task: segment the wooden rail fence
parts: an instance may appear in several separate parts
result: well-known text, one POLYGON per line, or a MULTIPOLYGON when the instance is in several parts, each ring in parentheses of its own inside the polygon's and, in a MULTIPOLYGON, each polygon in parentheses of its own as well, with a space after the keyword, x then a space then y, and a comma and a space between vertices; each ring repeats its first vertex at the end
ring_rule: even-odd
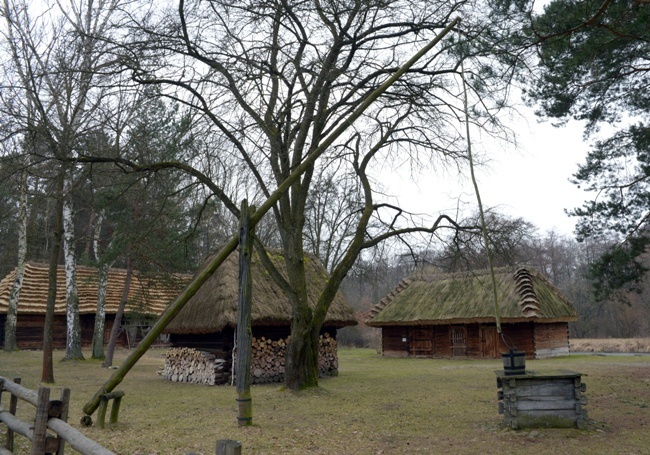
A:
POLYGON ((0 376, 0 421, 6 425, 7 429, 4 447, 0 446, 0 455, 13 455, 15 433, 20 434, 31 441, 31 448, 30 455, 40 455, 49 454, 64 455, 65 442, 83 455, 115 455, 114 453, 87 437, 67 423, 70 392, 68 388, 62 388, 60 400, 50 400, 50 389, 46 387, 40 387, 38 391, 27 389, 20 385, 20 378, 16 378, 12 381, 0 376), (24 422, 16 417, 17 404, 19 399, 31 404, 36 408, 34 422, 24 422), (4 392, 10 392, 9 408, 5 409, 2 405, 2 397, 4 392), (48 433, 48 428, 53 434, 48 433))

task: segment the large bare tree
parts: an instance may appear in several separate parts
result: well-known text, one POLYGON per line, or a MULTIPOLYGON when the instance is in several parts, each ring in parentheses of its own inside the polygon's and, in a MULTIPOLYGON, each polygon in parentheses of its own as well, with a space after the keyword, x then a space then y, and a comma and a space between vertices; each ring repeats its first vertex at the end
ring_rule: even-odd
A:
MULTIPOLYGON (((216 0, 208 2, 181 0, 172 7, 154 10, 143 6, 129 11, 128 39, 111 43, 120 49, 117 57, 139 83, 160 85, 165 95, 184 103, 210 121, 222 136, 221 146, 207 154, 215 162, 228 155, 246 167, 249 177, 244 196, 259 201, 269 197, 295 170, 307 162, 303 172, 271 208, 283 251, 287 274, 280 273, 269 259, 262 241, 255 244, 271 276, 280 286, 293 306, 292 335, 287 355, 286 386, 293 389, 317 385, 317 340, 328 309, 341 282, 362 250, 391 237, 406 238, 410 233, 432 233, 444 227, 459 228, 452 218, 434 213, 424 223, 379 196, 375 188, 380 176, 378 164, 396 166, 406 163, 414 169, 446 159, 464 161, 467 145, 459 128, 462 111, 460 62, 466 59, 469 83, 475 95, 472 116, 482 128, 497 127, 495 112, 504 105, 506 95, 500 90, 510 77, 497 63, 482 60, 494 47, 506 25, 489 23, 488 6, 480 2, 415 1, 295 1, 282 0, 233 2, 216 0), (348 216, 354 219, 327 285, 314 307, 308 304, 305 277, 304 240, 310 198, 318 188, 316 176, 327 173, 331 163, 336 163, 337 174, 355 177, 361 196, 348 216), (414 52, 448 27, 458 15, 464 19, 432 52, 414 66, 377 99, 352 126, 322 152, 324 139, 350 122, 347 117, 370 98, 380 84, 397 71, 414 52)), ((80 157, 87 161, 113 160, 137 172, 172 167, 184 170, 203 184, 238 218, 238 202, 226 190, 209 178, 209 169, 194 161, 152 163, 126 159, 118 154, 110 157, 80 157)))

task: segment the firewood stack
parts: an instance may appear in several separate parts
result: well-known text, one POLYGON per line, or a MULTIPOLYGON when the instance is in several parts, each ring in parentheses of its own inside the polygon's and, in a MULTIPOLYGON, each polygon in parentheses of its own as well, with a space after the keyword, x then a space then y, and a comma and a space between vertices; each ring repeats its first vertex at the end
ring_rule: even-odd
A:
MULTIPOLYGON (((251 382, 253 384, 283 382, 285 373, 285 364, 286 348, 289 341, 289 336, 285 339, 273 340, 263 337, 252 339, 251 382)), ((336 340, 326 333, 320 337, 319 348, 319 377, 336 376, 338 372, 337 344, 336 340)))
POLYGON ((338 367, 337 344, 336 340, 332 338, 327 331, 324 335, 320 336, 319 345, 319 377, 336 376, 338 375, 338 367))
MULTIPOLYGON (((174 348, 167 351, 163 376, 170 381, 200 383, 211 385, 229 383, 231 371, 231 359, 222 359, 208 352, 187 348, 174 348)), ((254 338, 252 339, 251 384, 275 383, 284 381, 286 348, 290 338, 274 340, 264 337, 254 338)), ((334 376, 338 374, 337 341, 326 332, 319 340, 319 377, 334 376)))
POLYGON ((205 384, 212 385, 224 383, 228 381, 230 374, 228 361, 217 357, 211 353, 190 348, 174 348, 167 351, 165 359, 165 364, 162 377, 173 382, 181 382, 205 384))

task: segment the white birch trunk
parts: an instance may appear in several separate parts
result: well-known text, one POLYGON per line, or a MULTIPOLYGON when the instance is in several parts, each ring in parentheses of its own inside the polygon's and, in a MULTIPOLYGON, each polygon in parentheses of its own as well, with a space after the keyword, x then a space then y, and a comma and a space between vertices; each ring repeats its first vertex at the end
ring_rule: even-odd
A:
POLYGON ((27 201, 27 175, 25 171, 21 177, 18 219, 18 265, 16 269, 15 276, 9 299, 5 324, 4 351, 14 351, 18 349, 16 336, 17 318, 17 312, 20 293, 22 286, 26 265, 27 249, 27 213, 26 209, 27 201))
MULTIPOLYGON (((105 316, 106 295, 107 291, 108 273, 114 261, 111 261, 102 263, 98 272, 98 292, 92 346, 92 358, 97 359, 105 359, 104 346, 105 316)), ((101 229, 104 218, 104 211, 102 210, 96 219, 96 223, 94 227, 93 236, 93 250, 96 263, 100 263, 99 241, 101 234, 101 229)), ((110 251, 112 240, 107 249, 110 251)))
POLYGON ((75 245, 73 213, 70 186, 70 181, 66 180, 66 191, 64 191, 63 216, 64 238, 64 250, 66 285, 66 323, 67 330, 66 335, 66 352, 65 359, 83 359, 81 341, 81 331, 79 315, 79 303, 76 276, 75 245))

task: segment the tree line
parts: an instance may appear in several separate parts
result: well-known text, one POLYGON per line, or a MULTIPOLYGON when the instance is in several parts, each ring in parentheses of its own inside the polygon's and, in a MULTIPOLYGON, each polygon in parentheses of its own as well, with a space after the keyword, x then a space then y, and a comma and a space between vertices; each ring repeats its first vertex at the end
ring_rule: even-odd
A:
MULTIPOLYGON (((613 140, 599 142, 575 178, 610 194, 623 194, 627 197, 573 211, 581 221, 579 233, 584 240, 615 232, 625 236, 612 251, 605 240, 577 247, 572 256, 586 259, 570 267, 555 258, 548 272, 551 279, 568 280, 598 257, 601 265, 589 270, 601 288, 600 301, 609 302, 617 289, 641 285, 645 242, 647 157, 645 92, 631 91, 647 77, 639 47, 647 42, 647 10, 638 2, 585 3, 589 8, 576 8, 572 1, 556 0, 540 13, 532 2, 405 0, 339 1, 272 0, 243 2, 190 0, 150 2, 107 0, 99 2, 2 0, 2 56, 0 196, 0 271, 5 273, 29 259, 65 266, 68 327, 66 358, 81 358, 75 285, 76 263, 95 265, 104 275, 111 266, 161 273, 194 270, 205 257, 237 231, 240 201, 246 199, 258 207, 274 201, 257 225, 254 246, 270 275, 292 304, 292 338, 287 350, 287 386, 293 389, 317 385, 317 341, 325 315, 339 287, 352 289, 365 279, 365 263, 375 257, 392 258, 398 251, 445 269, 483 267, 478 218, 454 211, 422 215, 405 212, 383 189, 380 174, 385 166, 437 169, 447 165, 468 173, 469 129, 507 141, 515 139, 500 119, 512 108, 511 86, 525 84, 527 99, 541 106, 540 115, 559 118, 575 115, 588 120, 588 134, 601 122, 611 122, 627 112, 640 120, 633 129, 625 129, 625 158, 638 160, 639 175, 625 181, 612 178, 622 155, 608 154, 613 140), (314 252, 326 264, 331 276, 315 307, 307 304, 304 252, 314 252), (595 65, 613 70, 594 84, 593 49, 607 47, 610 58, 595 65), (281 248, 287 273, 280 273, 269 258, 269 248, 281 248), (605 231, 586 230, 587 219, 601 214, 605 231), (614 91, 629 93, 629 100, 614 96, 614 91)), ((543 259, 545 254, 568 254, 565 240, 534 238, 523 221, 494 216, 488 222, 492 245, 504 264, 543 259), (543 251, 534 245, 546 242, 564 244, 543 251)), ((44 381, 53 380, 53 369, 44 349, 44 381)), ((48 313, 57 291, 51 273, 48 313)), ((99 342, 92 356, 105 356, 99 342)))

